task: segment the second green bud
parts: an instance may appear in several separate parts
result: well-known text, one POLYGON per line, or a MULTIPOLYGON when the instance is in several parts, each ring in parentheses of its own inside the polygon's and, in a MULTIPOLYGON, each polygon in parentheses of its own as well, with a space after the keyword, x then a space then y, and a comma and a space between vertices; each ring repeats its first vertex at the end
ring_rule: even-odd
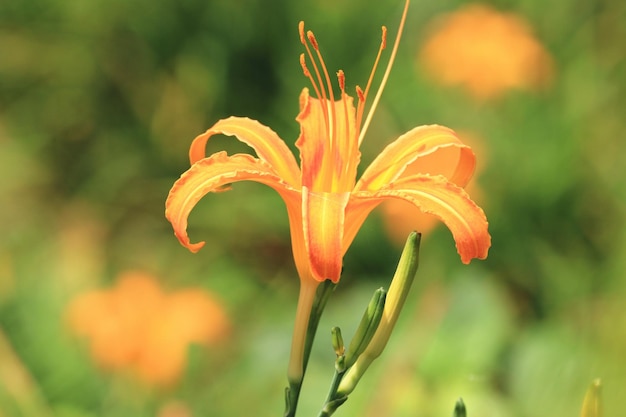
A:
POLYGON ((367 347, 375 333, 379 325, 383 315, 387 292, 383 288, 379 288, 374 293, 370 301, 366 310, 345 354, 345 370, 352 366, 367 347))

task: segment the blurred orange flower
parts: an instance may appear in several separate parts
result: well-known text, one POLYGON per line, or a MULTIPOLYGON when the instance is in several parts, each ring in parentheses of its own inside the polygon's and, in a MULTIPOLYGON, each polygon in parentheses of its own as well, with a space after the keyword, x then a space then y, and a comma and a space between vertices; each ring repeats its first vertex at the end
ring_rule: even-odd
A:
POLYGON ((79 295, 71 301, 67 308, 68 323, 73 333, 87 339, 93 359, 104 369, 129 371, 146 382, 158 385, 169 385, 177 381, 185 368, 187 351, 190 344, 209 346, 226 338, 229 332, 229 321, 222 307, 211 295, 200 289, 187 289, 171 293, 164 292, 153 276, 139 272, 128 272, 121 275, 113 288, 106 290, 96 290, 79 295))
POLYGON ((520 16, 510 13, 502 13, 482 4, 469 4, 454 12, 441 17, 433 23, 428 37, 419 53, 419 60, 432 78, 443 85, 462 86, 478 99, 494 99, 511 89, 530 90, 537 90, 550 85, 553 75, 553 60, 544 47, 533 35, 529 24, 520 16))

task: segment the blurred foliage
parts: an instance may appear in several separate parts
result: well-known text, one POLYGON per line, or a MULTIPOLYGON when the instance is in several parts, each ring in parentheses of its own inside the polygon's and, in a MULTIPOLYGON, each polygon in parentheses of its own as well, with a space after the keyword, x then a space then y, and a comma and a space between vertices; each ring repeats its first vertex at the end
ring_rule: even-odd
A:
MULTIPOLYGON (((208 242, 197 256, 179 246, 162 214, 170 185, 187 167, 187 150, 191 140, 218 119, 232 114, 252 117, 275 129, 292 146, 297 134, 298 93, 307 84, 299 65, 298 20, 315 31, 331 70, 344 69, 349 89, 366 82, 384 23, 394 33, 402 2, 312 1, 262 0, 103 1, 8 0, 0 3, 0 205, 5 226, 0 237, 0 416, 132 416, 275 415, 280 414, 298 280, 292 263, 286 212, 278 195, 260 185, 240 184, 227 194, 206 198, 191 216, 190 234, 208 242), (167 389, 150 387, 126 375, 103 371, 93 363, 84 344, 70 335, 64 320, 65 308, 76 294, 106 285, 128 268, 153 273, 169 288, 200 286, 222 300, 235 327, 229 341, 213 348, 191 347, 186 373, 180 384, 167 389)), ((586 387, 594 377, 602 377, 605 415, 617 415, 624 407, 626 327, 626 203, 624 116, 626 112, 626 7, 620 0, 585 0, 579 3, 495 0, 490 5, 524 17, 555 60, 552 87, 541 92, 512 91, 497 100, 478 102, 461 88, 438 86, 419 67, 417 58, 432 19, 467 2, 413 2, 395 68, 363 147, 363 161, 368 161, 394 137, 418 124, 438 123, 481 137, 485 165, 477 179, 494 242, 488 260, 462 266, 447 230, 437 228, 424 239, 416 288, 387 350, 338 415, 446 416, 460 396, 473 416, 569 416, 579 414, 586 387)), ((319 406, 331 375, 332 351, 326 329, 339 324, 349 335, 373 289, 387 284, 400 252, 386 237, 382 220, 374 218, 367 221, 345 259, 344 277, 323 319, 304 390, 301 415, 311 415, 319 406)), ((242 151, 245 147, 221 137, 208 145, 209 150, 242 151)))

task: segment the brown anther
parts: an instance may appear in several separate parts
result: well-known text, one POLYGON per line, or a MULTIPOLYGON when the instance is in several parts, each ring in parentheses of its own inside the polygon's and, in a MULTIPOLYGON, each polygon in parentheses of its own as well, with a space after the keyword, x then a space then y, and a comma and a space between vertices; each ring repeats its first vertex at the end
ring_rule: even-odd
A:
POLYGON ((305 55, 303 52, 300 56, 300 64, 303 70, 304 76, 306 77, 310 77, 310 73, 306 65, 305 55))
POLYGON ((382 26, 382 34, 381 49, 385 49, 386 47, 387 30, 386 26, 382 26))
POLYGON ((314 35, 312 31, 308 30, 310 31, 307 31, 307 37, 311 44, 315 50, 319 50, 318 44, 314 35))
POLYGON ((307 44, 306 43, 306 41, 304 33, 304 21, 300 21, 298 26, 299 30, 300 40, 303 45, 307 44))
POLYGON ((345 75, 342 69, 337 72, 337 76, 340 89, 342 92, 345 91, 345 75))

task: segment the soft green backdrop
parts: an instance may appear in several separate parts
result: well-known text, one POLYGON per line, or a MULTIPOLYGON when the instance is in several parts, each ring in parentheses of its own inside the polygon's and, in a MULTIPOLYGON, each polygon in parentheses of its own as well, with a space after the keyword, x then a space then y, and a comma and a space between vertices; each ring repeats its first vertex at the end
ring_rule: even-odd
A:
MULTIPOLYGON (((190 218, 192 239, 207 240, 206 248, 194 256, 179 245, 162 213, 169 187, 188 166, 187 150, 192 138, 223 116, 246 115, 271 126, 292 146, 297 134, 298 93, 307 84, 299 65, 298 20, 315 31, 331 70, 344 69, 350 86, 365 84, 384 23, 394 34, 402 5, 398 2, 250 0, 88 0, 5 0, 0 3, 0 297, 0 417, 156 416, 168 403, 181 402, 196 416, 281 416, 286 367, 298 282, 291 259, 286 213, 277 194, 261 185, 238 184, 231 193, 205 198, 190 218), (69 335, 63 320, 64 306, 81 290, 110 285, 118 272, 139 268, 158 275, 166 287, 202 286, 221 297, 236 327, 231 340, 209 350, 191 349, 189 370, 181 385, 169 390, 150 389, 96 369, 84 347, 69 335)), ((479 134, 484 140, 486 167, 478 177, 494 243, 487 260, 461 265, 448 231, 441 228, 425 238, 416 286, 389 347, 337 416, 449 416, 457 398, 463 396, 471 416, 577 416, 585 389, 595 376, 603 379, 606 416, 618 416, 626 407, 626 261, 625 204, 626 30, 626 7, 621 0, 568 1, 498 1, 491 5, 525 15, 556 61, 556 76, 552 89, 541 94, 515 92, 496 102, 477 104, 462 91, 434 86, 414 65, 427 22, 440 12, 455 9, 462 1, 414 2, 392 76, 363 149, 365 163, 395 136, 419 124, 436 123, 479 134)), ((329 328, 339 324, 349 336, 374 288, 387 285, 401 250, 388 242, 379 217, 373 216, 365 225, 345 259, 344 277, 323 318, 304 390, 300 416, 314 415, 324 396, 333 370, 329 328)), ((246 149, 223 137, 208 146, 213 151, 246 149)))

